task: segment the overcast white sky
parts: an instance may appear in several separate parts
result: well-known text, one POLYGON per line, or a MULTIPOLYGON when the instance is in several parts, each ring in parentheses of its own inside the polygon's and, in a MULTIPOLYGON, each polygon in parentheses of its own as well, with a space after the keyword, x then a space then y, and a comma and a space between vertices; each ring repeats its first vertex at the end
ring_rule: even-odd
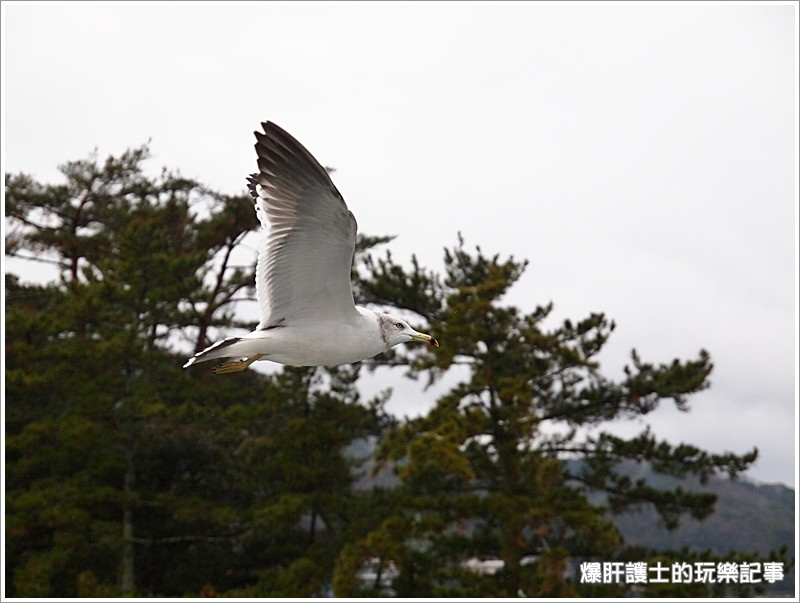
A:
MULTIPOLYGON (((715 363, 711 389, 695 397, 689 415, 666 407, 647 418, 656 433, 673 442, 691 442, 715 452, 761 449, 761 458, 750 474, 758 480, 796 484, 797 214, 796 3, 622 5, 304 4, 45 5, 3 2, 3 170, 29 173, 44 181, 58 181, 57 164, 86 156, 96 146, 102 157, 152 139, 152 169, 175 168, 226 193, 244 192, 244 176, 255 168, 252 131, 267 118, 290 130, 323 164, 337 167, 334 180, 367 234, 398 234, 390 249, 401 260, 415 252, 424 265, 442 268, 442 247, 455 244, 458 231, 488 252, 530 259, 530 267, 507 301, 529 311, 552 299, 559 319, 603 311, 619 325, 602 357, 606 373, 617 377, 633 346, 647 362, 695 357, 701 347, 709 350, 715 363)), ((369 392, 394 385, 393 411, 419 415, 432 405, 433 394, 383 372, 364 383, 369 392)), ((618 428, 625 434, 642 429, 642 423, 618 428)))

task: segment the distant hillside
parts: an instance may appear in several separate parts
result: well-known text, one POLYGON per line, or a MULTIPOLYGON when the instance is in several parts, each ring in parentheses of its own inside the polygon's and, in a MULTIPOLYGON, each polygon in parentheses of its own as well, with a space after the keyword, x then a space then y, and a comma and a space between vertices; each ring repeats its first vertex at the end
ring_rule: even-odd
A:
POLYGON ((713 492, 718 496, 714 513, 701 522, 689 517, 682 518, 680 527, 671 532, 659 525, 656 513, 651 507, 618 516, 617 523, 627 543, 651 548, 674 549, 685 547, 697 550, 709 549, 721 555, 731 551, 766 553, 785 544, 791 557, 795 555, 795 541, 794 490, 779 484, 757 484, 747 479, 734 480, 713 478, 704 486, 695 479, 682 480, 653 474, 647 467, 625 467, 631 477, 644 478, 650 483, 659 487, 672 488, 679 483, 686 489, 713 492))

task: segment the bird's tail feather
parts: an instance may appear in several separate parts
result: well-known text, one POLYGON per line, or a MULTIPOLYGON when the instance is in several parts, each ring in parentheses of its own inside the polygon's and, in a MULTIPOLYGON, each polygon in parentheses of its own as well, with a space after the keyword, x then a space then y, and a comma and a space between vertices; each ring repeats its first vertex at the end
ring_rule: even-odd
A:
POLYGON ((196 363, 208 361, 213 359, 239 355, 227 348, 241 341, 242 337, 229 337, 213 344, 200 352, 197 353, 184 364, 182 368, 186 368, 196 363))

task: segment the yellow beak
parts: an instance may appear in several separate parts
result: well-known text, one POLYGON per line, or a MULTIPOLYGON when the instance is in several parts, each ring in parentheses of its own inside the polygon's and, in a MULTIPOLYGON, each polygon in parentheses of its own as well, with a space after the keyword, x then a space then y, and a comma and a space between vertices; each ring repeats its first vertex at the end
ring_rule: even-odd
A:
POLYGON ((433 347, 439 348, 439 344, 438 340, 431 336, 427 334, 421 333, 416 333, 412 336, 412 340, 420 341, 428 343, 433 347))

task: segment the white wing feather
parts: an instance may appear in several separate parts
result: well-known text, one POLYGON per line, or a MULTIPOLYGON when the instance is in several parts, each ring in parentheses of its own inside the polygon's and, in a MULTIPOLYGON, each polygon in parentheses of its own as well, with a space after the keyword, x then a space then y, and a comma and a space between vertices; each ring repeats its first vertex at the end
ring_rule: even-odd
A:
POLYGON ((266 233, 265 241, 260 249, 256 272, 256 288, 260 309, 260 329, 287 325, 296 320, 349 322, 358 315, 353 299, 350 278, 357 226, 355 219, 325 170, 305 148, 290 135, 271 122, 262 123, 265 133, 256 132, 259 172, 248 177, 248 187, 254 200, 256 212, 266 233))

